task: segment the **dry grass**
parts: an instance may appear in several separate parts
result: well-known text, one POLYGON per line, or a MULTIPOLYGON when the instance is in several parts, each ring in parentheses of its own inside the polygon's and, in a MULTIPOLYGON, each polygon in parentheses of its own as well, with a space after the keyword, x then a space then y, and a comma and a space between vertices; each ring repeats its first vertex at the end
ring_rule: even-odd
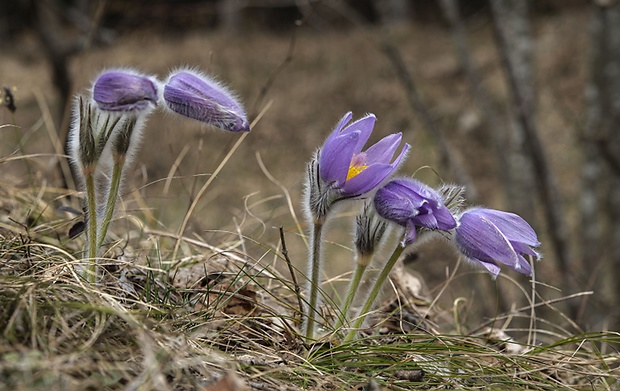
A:
MULTIPOLYGON (((252 239, 241 236, 236 242, 220 243, 222 249, 196 238, 180 238, 181 257, 174 259, 175 233, 150 230, 136 216, 122 239, 111 243, 103 263, 106 275, 96 287, 85 283, 74 270, 80 258, 81 239, 68 240, 61 233, 73 222, 50 208, 67 194, 57 189, 17 188, 5 183, 1 191, 2 209, 9 212, 0 229, 0 328, 3 337, 0 346, 0 382, 6 390, 76 389, 117 389, 130 390, 201 389, 234 372, 241 388, 225 388, 222 382, 214 389, 357 389, 371 380, 395 390, 456 388, 606 390, 619 390, 620 356, 612 349, 620 343, 620 334, 611 332, 583 334, 564 333, 537 318, 540 329, 528 331, 543 335, 544 344, 526 345, 516 342, 501 328, 481 328, 480 333, 446 334, 433 325, 441 311, 427 311, 432 305, 419 299, 415 305, 388 305, 374 316, 373 326, 364 333, 367 337, 344 345, 333 339, 308 347, 297 331, 299 317, 298 304, 292 279, 277 270, 283 261, 278 249, 263 244, 263 254, 256 260, 242 250, 252 239), (422 307, 429 315, 422 321, 422 307)), ((532 309, 524 308, 497 318, 496 324, 511 332, 509 318, 529 315, 532 309)), ((327 306, 327 325, 334 308, 327 306)))

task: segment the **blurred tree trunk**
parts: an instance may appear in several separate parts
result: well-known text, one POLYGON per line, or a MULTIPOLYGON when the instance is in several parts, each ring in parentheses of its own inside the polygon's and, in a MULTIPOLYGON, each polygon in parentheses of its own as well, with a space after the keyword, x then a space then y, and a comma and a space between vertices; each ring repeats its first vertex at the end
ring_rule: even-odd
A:
POLYGON ((239 32, 241 20, 241 11, 244 6, 245 0, 218 0, 217 5, 217 13, 221 29, 230 34, 236 34, 239 32))
MULTIPOLYGON (((57 108, 54 114, 54 123, 66 155, 67 153, 67 136, 69 124, 70 106, 73 89, 70 68, 71 59, 81 51, 89 47, 96 35, 98 28, 107 0, 101 0, 96 3, 85 0, 77 1, 73 4, 68 4, 59 0, 42 0, 33 2, 34 26, 51 70, 52 81, 57 93, 57 108)), ((66 163, 62 159, 59 163, 59 172, 65 188, 73 181, 67 177, 69 169, 61 167, 66 163)))
POLYGON ((582 149, 584 159, 581 172, 582 188, 580 204, 581 210, 581 254, 584 267, 597 264, 602 277, 600 287, 604 303, 607 307, 602 312, 616 327, 620 327, 620 314, 607 312, 620 297, 620 285, 617 280, 620 275, 620 109, 620 2, 594 1, 593 8, 591 51, 590 80, 586 88, 586 103, 587 107, 586 122, 582 135, 582 149))
POLYGON ((512 97, 514 112, 518 125, 515 129, 514 140, 520 146, 518 155, 513 160, 513 172, 526 174, 532 177, 521 177, 524 182, 523 188, 529 191, 520 197, 531 199, 531 194, 537 192, 548 229, 551 245, 564 286, 572 287, 568 250, 566 236, 566 229, 561 202, 553 174, 547 161, 546 154, 541 142, 534 117, 535 111, 535 94, 531 59, 532 45, 526 2, 522 0, 490 0, 496 39, 504 67, 510 93, 512 97))
MULTIPOLYGON (((514 188, 517 183, 512 180, 513 175, 511 171, 506 150, 508 149, 506 132, 501 130, 507 127, 502 117, 498 112, 498 108, 483 85, 483 79, 477 68, 472 55, 472 50, 467 40, 467 33, 459 7, 459 0, 441 0, 440 4, 444 15, 449 22, 452 41, 455 46, 457 56, 465 74, 469 88, 481 113, 486 134, 493 144, 494 151, 493 155, 499 165, 499 174, 496 179, 500 183, 504 198, 508 200, 511 209, 516 207, 518 212, 523 211, 515 205, 514 198, 519 199, 514 188)), ((487 298, 484 304, 490 314, 495 308, 503 312, 509 310, 516 299, 517 292, 508 291, 515 294, 496 294, 498 286, 495 282, 489 279, 483 279, 479 287, 483 292, 482 297, 487 298), (492 299, 497 297, 499 304, 492 299)))
MULTIPOLYGON (((499 165, 501 175, 497 179, 502 185, 502 189, 508 199, 516 193, 511 189, 514 185, 506 151, 508 147, 506 133, 502 131, 506 126, 502 117, 498 112, 498 108, 483 84, 483 78, 478 70, 472 55, 472 50, 467 40, 467 32, 462 18, 458 0, 441 0, 440 4, 444 15, 449 22, 451 35, 460 64, 464 71, 469 88, 482 115, 485 130, 495 149, 494 154, 499 165)), ((509 203, 512 209, 515 205, 514 201, 509 203)))
POLYGON ((396 25, 405 23, 409 21, 410 9, 409 0, 378 0, 376 5, 381 16, 383 23, 387 25, 396 25))
MULTIPOLYGON (((502 30, 497 34, 502 34, 505 45, 505 51, 512 75, 520 90, 522 101, 516 109, 533 122, 535 118, 536 93, 532 59, 533 45, 530 29, 527 1, 493 0, 491 3, 496 25, 502 30)), ((533 178, 534 169, 531 161, 527 155, 526 137, 522 122, 511 116, 507 128, 508 134, 504 136, 508 141, 508 151, 506 164, 507 190, 510 207, 530 222, 534 222, 536 218, 531 194, 535 192, 535 186, 533 178)), ((502 127, 497 127, 494 132, 501 132, 502 127)), ((499 154, 505 154, 506 149, 502 149, 499 154)))

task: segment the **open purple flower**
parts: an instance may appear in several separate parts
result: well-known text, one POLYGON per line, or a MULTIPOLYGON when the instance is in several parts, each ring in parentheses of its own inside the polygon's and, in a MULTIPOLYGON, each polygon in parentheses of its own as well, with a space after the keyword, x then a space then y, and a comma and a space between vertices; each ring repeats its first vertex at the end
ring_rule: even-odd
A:
POLYGON ((157 85, 155 81, 151 78, 132 71, 126 71, 117 70, 103 72, 94 83, 92 95, 100 110, 124 112, 125 111, 141 111, 151 106, 156 106, 158 100, 157 85))
POLYGON ((532 272, 529 262, 525 259, 524 255, 529 255, 540 261, 541 255, 532 249, 540 245, 536 233, 524 219, 515 214, 491 209, 479 208, 473 208, 464 212, 458 219, 458 225, 455 231, 454 239, 457 247, 469 260, 479 263, 495 276, 499 275, 500 269, 498 263, 504 264, 518 272, 528 275, 532 272))
POLYGON ((374 205, 379 215, 402 226, 406 227, 406 232, 403 244, 412 244, 416 239, 418 227, 434 230, 449 230, 456 227, 456 222, 449 209, 445 206, 441 195, 427 185, 417 180, 409 178, 399 178, 389 182, 375 193, 374 205))
POLYGON ((370 114, 348 125, 347 124, 352 118, 352 113, 348 112, 341 120, 328 138, 319 152, 319 174, 321 182, 334 191, 342 198, 355 198, 371 191, 384 182, 397 168, 409 149, 409 145, 405 144, 397 158, 392 160, 395 153, 400 145, 402 138, 402 133, 390 134, 364 151, 362 149, 372 133, 376 117, 370 114))
POLYGON ((164 87, 163 96, 166 106, 173 111, 182 115, 228 131, 239 132, 250 132, 250 127, 243 108, 230 91, 207 76, 192 71, 184 70, 170 76, 164 87))

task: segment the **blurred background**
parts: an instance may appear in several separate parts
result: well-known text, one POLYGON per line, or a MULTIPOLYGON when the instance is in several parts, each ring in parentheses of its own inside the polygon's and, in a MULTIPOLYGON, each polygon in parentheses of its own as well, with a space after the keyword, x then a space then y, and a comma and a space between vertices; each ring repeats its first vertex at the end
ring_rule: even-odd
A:
MULTIPOLYGON (((266 256, 265 248, 279 246, 278 227, 283 226, 290 258, 303 271, 306 250, 293 215, 303 221, 299 207, 305 164, 344 113, 351 110, 356 118, 372 111, 378 119, 371 142, 399 130, 414 148, 401 172, 437 186, 444 182, 466 185, 469 203, 518 213, 532 224, 540 236, 544 260, 536 265, 537 303, 552 299, 562 315, 542 304, 535 310, 564 326, 580 330, 620 330, 620 66, 620 2, 612 0, 434 0, 303 0, 107 0, 18 0, 0 2, 0 127, 0 157, 0 181, 5 186, 74 186, 61 157, 74 94, 86 92, 99 72, 106 67, 131 67, 164 79, 171 70, 188 66, 207 72, 236 91, 252 120, 259 120, 201 199, 183 234, 220 246, 247 236, 242 250, 257 259, 266 256), (21 153, 34 156, 27 160, 10 158, 21 153)), ((125 185, 124 210, 139 217, 151 228, 176 232, 195 196, 239 137, 157 112, 150 119, 132 178, 125 185)), ((526 306, 533 295, 531 279, 508 271, 496 280, 458 261, 455 253, 441 242, 410 255, 408 266, 426 281, 428 292, 447 312, 457 313, 463 328, 473 328, 498 313, 526 306)), ((336 288, 340 290, 352 268, 349 245, 353 209, 344 211, 331 227, 328 276, 337 277, 336 288)), ((78 196, 72 206, 80 209, 78 196)))

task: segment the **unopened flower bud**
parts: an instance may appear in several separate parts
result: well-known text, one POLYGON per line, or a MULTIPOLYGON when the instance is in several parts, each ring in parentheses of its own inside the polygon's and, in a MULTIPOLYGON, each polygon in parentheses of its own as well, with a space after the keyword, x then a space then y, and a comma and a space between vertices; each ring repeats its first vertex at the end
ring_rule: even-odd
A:
POLYGON ((133 111, 143 111, 151 106, 156 106, 158 98, 156 82, 150 77, 131 71, 107 71, 101 74, 97 79, 93 87, 92 97, 101 110, 122 112, 133 111))
POLYGON ((222 129, 234 132, 250 132, 250 127, 243 108, 230 91, 212 79, 196 72, 186 70, 175 73, 169 77, 164 87, 163 96, 165 105, 171 110, 182 115, 222 129))

